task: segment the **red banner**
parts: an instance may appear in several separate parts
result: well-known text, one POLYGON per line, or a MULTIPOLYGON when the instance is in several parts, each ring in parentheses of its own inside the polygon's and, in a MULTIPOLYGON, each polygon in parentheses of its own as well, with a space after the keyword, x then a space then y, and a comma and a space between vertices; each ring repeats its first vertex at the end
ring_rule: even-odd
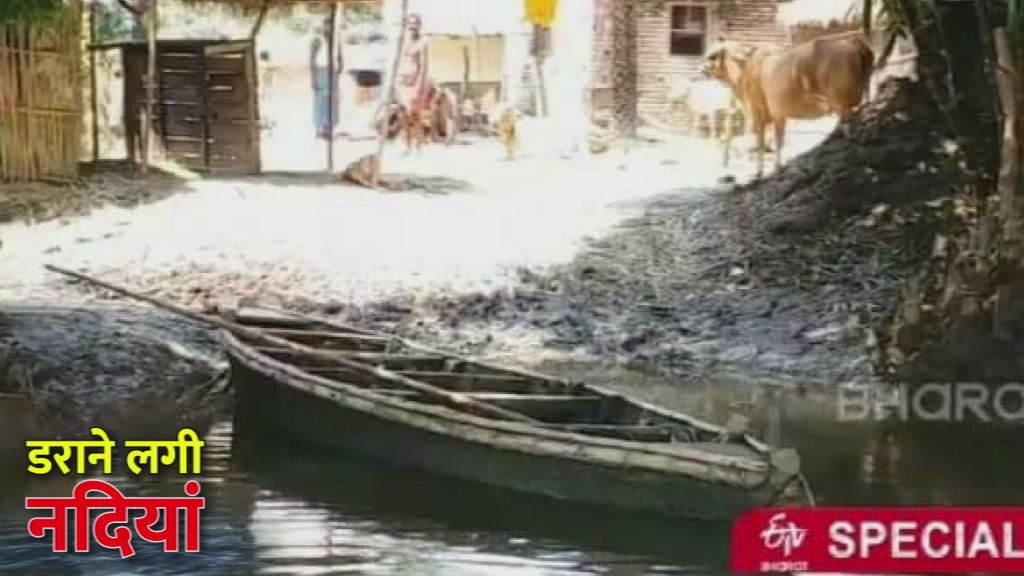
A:
POLYGON ((733 571, 746 573, 769 572, 920 573, 1024 573, 1024 508, 821 508, 761 509, 745 514, 734 525, 731 541, 731 562, 733 571))

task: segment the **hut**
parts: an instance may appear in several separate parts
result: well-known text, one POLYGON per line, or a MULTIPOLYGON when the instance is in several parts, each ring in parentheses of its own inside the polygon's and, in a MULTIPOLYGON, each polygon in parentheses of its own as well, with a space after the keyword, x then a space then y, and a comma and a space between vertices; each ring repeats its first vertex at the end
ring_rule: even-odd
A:
MULTIPOLYGON (((704 79, 701 68, 706 50, 719 38, 759 46, 774 46, 786 43, 786 29, 777 19, 778 10, 784 5, 783 0, 688 0, 684 1, 636 0, 637 66, 638 112, 641 117, 664 120, 684 125, 690 121, 687 109, 679 107, 678 96, 688 92, 694 83, 701 84, 704 79)), ((592 99, 597 110, 606 111, 612 108, 612 85, 616 72, 614 68, 613 0, 595 0, 595 13, 593 58, 592 99)), ((811 0, 826 4, 833 0, 811 0)))
MULTIPOLYGON (((258 120, 253 41, 244 38, 233 40, 206 39, 188 40, 160 40, 156 42, 156 66, 152 129, 153 154, 146 160, 156 157, 173 161, 195 172, 211 174, 233 174, 255 173, 260 171, 258 120)), ((119 43, 92 45, 93 50, 114 50, 119 52, 123 77, 122 121, 127 158, 136 163, 148 152, 144 144, 147 91, 148 45, 141 41, 128 41, 119 43)))
POLYGON ((66 181, 76 177, 80 150, 82 94, 79 83, 73 81, 80 77, 82 37, 82 0, 69 0, 55 3, 55 13, 43 19, 22 18, 0 23, 0 180, 49 180, 66 181))
MULTIPOLYGON (((129 160, 146 166, 151 160, 170 160, 201 174, 256 174, 263 170, 266 119, 261 113, 261 72, 266 70, 267 51, 258 51, 258 36, 266 23, 294 16, 293 8, 302 6, 311 18, 305 23, 326 35, 324 63, 330 68, 324 76, 328 102, 325 123, 332 127, 338 125, 339 76, 336 72, 341 60, 336 52, 341 45, 341 6, 380 4, 376 0, 129 0, 121 3, 136 7, 138 21, 149 22, 140 6, 158 10, 160 27, 148 29, 145 37, 109 43, 91 42, 93 52, 115 53, 123 102, 112 107, 119 110, 117 122, 123 127, 124 153, 129 160), (177 21, 182 13, 190 15, 183 24, 177 21), (208 18, 191 16, 193 12, 208 18)), ((327 170, 333 170, 335 139, 332 134, 322 136, 327 170)), ((100 140, 96 119, 104 115, 93 113, 93 146, 100 140)), ((297 53, 304 49, 294 46, 297 53)))

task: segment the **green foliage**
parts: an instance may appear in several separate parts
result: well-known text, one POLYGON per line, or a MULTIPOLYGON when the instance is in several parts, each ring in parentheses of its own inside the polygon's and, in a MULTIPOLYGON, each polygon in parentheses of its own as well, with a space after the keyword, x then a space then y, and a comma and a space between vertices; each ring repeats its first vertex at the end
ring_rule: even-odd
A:
POLYGON ((47 20, 56 17, 59 13, 63 3, 62 0, 0 0, 0 26, 18 23, 34 23, 47 20))
POLYGON ((97 8, 97 41, 102 43, 107 42, 113 42, 131 39, 136 36, 134 18, 126 11, 118 7, 106 4, 99 4, 97 8))

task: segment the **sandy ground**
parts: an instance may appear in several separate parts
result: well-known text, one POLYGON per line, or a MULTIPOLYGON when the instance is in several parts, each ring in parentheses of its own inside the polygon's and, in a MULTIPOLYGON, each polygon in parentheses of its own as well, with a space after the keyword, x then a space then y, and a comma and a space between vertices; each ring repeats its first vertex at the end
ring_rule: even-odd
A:
MULTIPOLYGON (((195 179, 184 182, 182 193, 155 203, 131 209, 105 207, 83 217, 34 225, 12 224, 1 226, 0 301, 74 300, 75 293, 63 289, 60 281, 42 269, 44 263, 54 263, 91 272, 136 287, 147 287, 169 276, 194 275, 197 285, 185 287, 214 291, 217 298, 284 294, 324 301, 360 303, 403 292, 492 290, 508 282, 516 268, 540 268, 570 261, 584 239, 604 234, 616 223, 642 209, 645 201, 663 194, 699 195, 722 177, 720 151, 707 143, 678 139, 669 143, 643 144, 602 155, 561 158, 537 131, 524 159, 504 162, 495 143, 430 148, 407 157, 399 146, 389 150, 385 170, 426 188, 404 192, 378 192, 344 185, 322 176, 284 175, 235 180, 195 179), (216 293, 218 287, 230 288, 231 294, 216 293)), ((734 173, 750 169, 734 162, 734 173)))
MULTIPOLYGON (((0 303, 5 311, 0 349, 16 351, 0 369, 26 375, 11 381, 55 407, 88 403, 102 408, 132 396, 143 403, 171 394, 170 407, 187 406, 195 382, 216 383, 224 367, 208 335, 183 328, 144 307, 110 307, 110 294, 68 281, 43 269, 47 262, 86 272, 133 289, 205 310, 238 305, 240 298, 316 314, 335 315, 522 366, 563 360, 632 365, 631 360, 649 359, 697 378, 696 356, 738 365, 743 371, 763 365, 772 354, 783 358, 782 369, 804 373, 820 371, 816 350, 793 350, 788 338, 776 346, 777 332, 791 329, 785 320, 764 319, 773 326, 736 322, 708 307, 681 306, 678 311, 705 328, 679 341, 646 336, 679 322, 637 313, 635 299, 594 298, 566 284, 534 305, 519 307, 519 296, 536 293, 536 278, 568 278, 591 246, 619 235, 660 211, 701 199, 722 185, 721 150, 709 143, 682 138, 640 142, 600 155, 563 155, 565 142, 528 126, 529 148, 522 159, 505 162, 495 142, 436 147, 406 157, 399 146, 388 151, 385 173, 406 191, 377 191, 345 185, 325 174, 273 174, 248 179, 166 179, 132 209, 122 197, 141 183, 125 175, 108 180, 118 193, 106 194, 102 184, 83 188, 83 194, 98 194, 96 203, 117 203, 36 224, 15 223, 0 226, 0 303), (111 373, 118 377, 98 388, 77 385, 111 373), (163 375, 155 388, 148 374, 163 375)), ((750 176, 750 162, 733 162, 730 174, 741 181, 750 176)), ((797 137, 805 150, 822 134, 810 131, 797 137)), ((623 255, 646 252, 643 237, 623 255)), ((672 249, 687 251, 685 241, 672 249)))

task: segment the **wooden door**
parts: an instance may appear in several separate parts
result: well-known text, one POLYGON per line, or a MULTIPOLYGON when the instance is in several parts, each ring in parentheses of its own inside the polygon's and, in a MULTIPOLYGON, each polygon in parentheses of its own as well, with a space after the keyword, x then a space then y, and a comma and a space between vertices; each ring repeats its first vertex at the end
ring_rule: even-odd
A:
MULTIPOLYGON (((259 152, 252 43, 246 42, 163 41, 158 47, 157 61, 159 74, 153 128, 164 157, 194 171, 212 174, 250 174, 259 172, 259 152)), ((125 52, 126 98, 126 119, 129 149, 135 159, 141 136, 140 127, 145 108, 145 47, 133 46, 125 52)))
POLYGON ((258 154, 258 135, 255 86, 252 43, 247 42, 208 45, 204 48, 206 105, 207 113, 207 168, 211 173, 254 173, 259 171, 258 154))

